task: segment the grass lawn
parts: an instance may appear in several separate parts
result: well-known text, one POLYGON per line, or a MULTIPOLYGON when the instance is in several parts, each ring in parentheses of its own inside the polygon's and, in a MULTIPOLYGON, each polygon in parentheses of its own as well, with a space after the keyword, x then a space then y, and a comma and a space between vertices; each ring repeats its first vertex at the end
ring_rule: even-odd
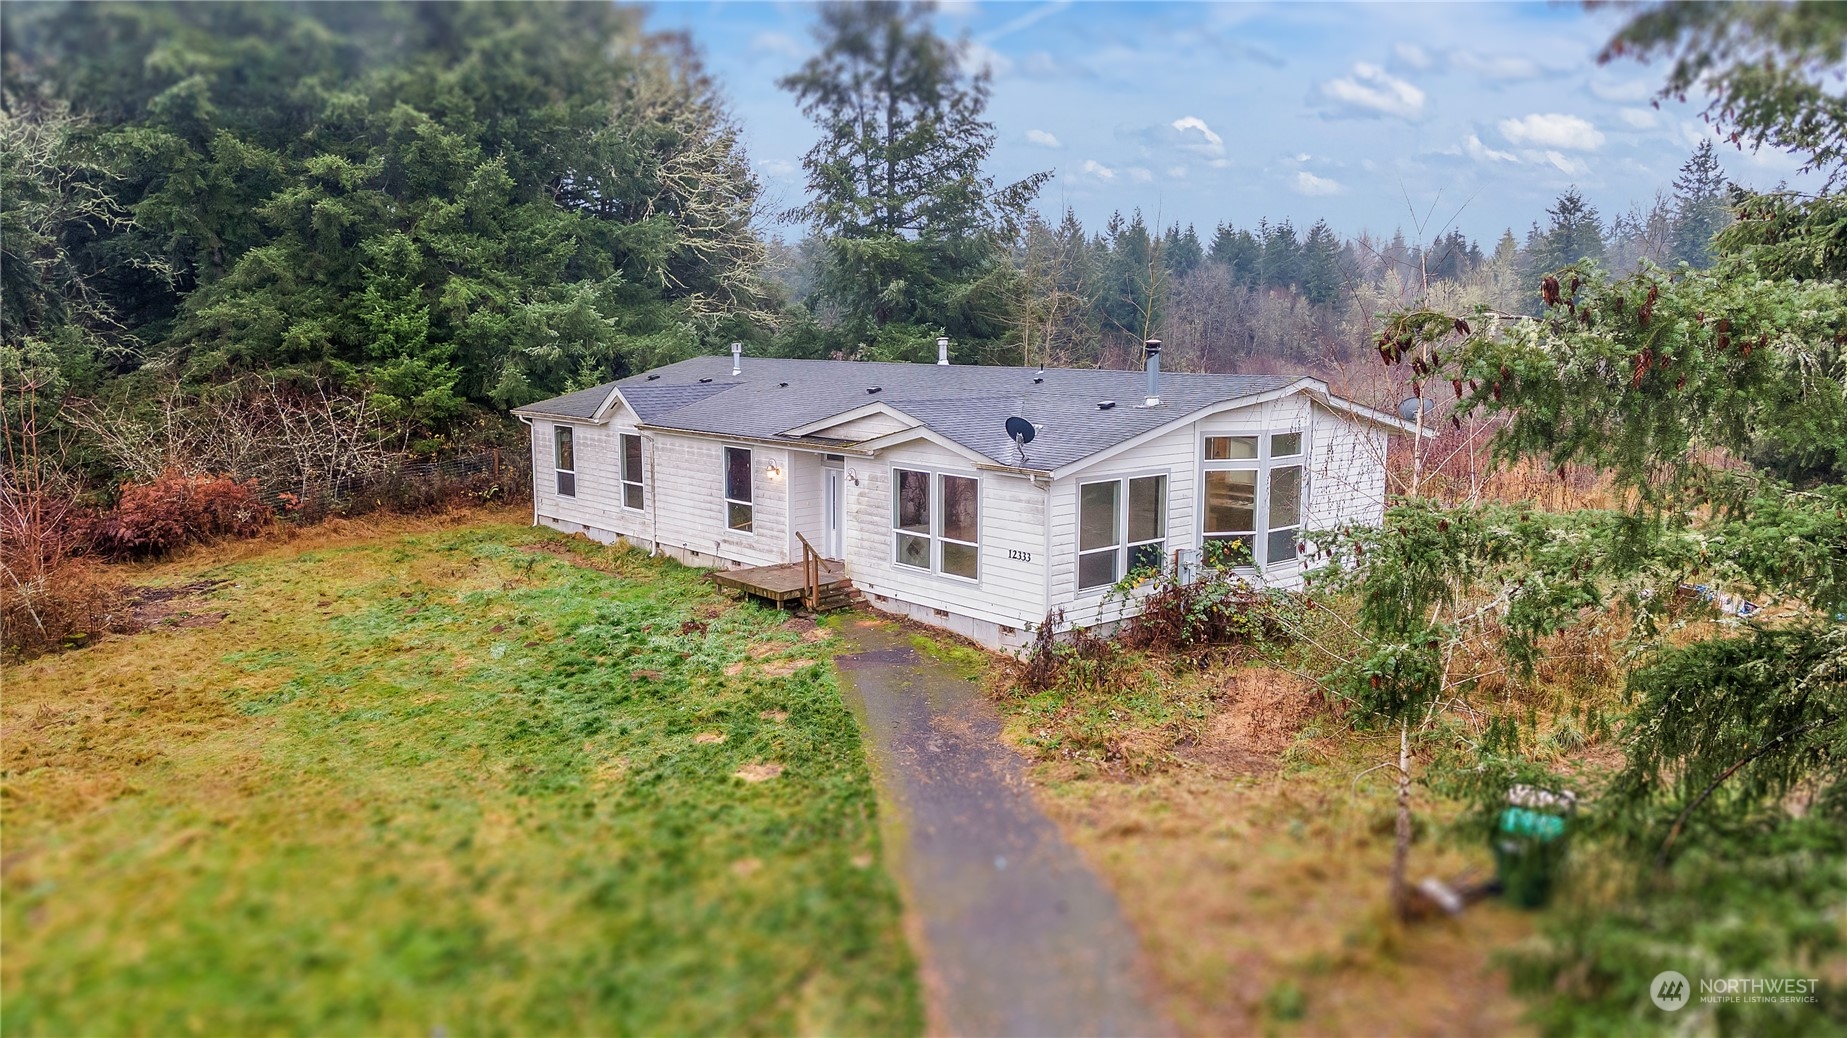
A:
POLYGON ((154 585, 226 581, 186 607, 197 618, 6 668, 4 703, 4 890, 0 1025, 8 1035, 88 1033, 917 1033, 923 1024, 895 886, 881 865, 874 795, 854 722, 838 697, 824 630, 800 630, 772 611, 727 603, 693 570, 523 527, 478 521, 314 530, 288 543, 234 546, 136 574, 154 585))

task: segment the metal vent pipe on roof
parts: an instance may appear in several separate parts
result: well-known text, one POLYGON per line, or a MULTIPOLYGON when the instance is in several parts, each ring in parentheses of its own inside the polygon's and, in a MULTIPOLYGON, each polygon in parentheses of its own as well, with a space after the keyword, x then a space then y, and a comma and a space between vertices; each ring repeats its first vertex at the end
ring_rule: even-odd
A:
POLYGON ((938 355, 937 364, 940 366, 946 366, 950 364, 949 355, 949 344, 950 340, 946 337, 939 337, 936 341, 938 349, 938 355))
POLYGON ((1149 407, 1159 406, 1161 402, 1159 387, 1160 355, 1163 343, 1158 339, 1149 339, 1144 342, 1146 361, 1146 399, 1143 405, 1149 407))
POLYGON ((741 373, 741 358, 742 346, 741 342, 734 342, 730 345, 733 361, 733 367, 731 373, 734 377, 741 373))

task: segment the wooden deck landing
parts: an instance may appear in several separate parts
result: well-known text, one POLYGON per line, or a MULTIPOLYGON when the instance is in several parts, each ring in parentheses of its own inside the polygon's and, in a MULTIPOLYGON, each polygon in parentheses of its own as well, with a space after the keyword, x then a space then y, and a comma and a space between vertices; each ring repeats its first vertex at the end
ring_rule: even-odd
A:
MULTIPOLYGON (((803 565, 800 561, 783 564, 714 571, 712 577, 719 585, 756 597, 765 599, 781 608, 802 601, 805 592, 803 565)), ((843 600, 851 587, 845 576, 843 563, 835 560, 821 560, 820 589, 824 608, 843 600)))

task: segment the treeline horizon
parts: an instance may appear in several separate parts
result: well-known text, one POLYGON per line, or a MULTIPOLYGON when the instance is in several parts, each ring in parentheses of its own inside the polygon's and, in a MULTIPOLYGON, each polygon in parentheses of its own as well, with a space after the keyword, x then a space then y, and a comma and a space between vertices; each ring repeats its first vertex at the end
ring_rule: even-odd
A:
POLYGON ((932 28, 925 4, 831 5, 818 9, 819 53, 780 84, 818 129, 802 206, 769 213, 732 117, 690 38, 647 31, 642 11, 602 4, 11 4, 4 9, 4 298, 0 304, 0 378, 33 400, 7 393, 8 442, 18 446, 27 409, 75 471, 104 482, 154 467, 148 455, 240 473, 286 415, 311 411, 377 448, 439 455, 502 436, 506 409, 742 342, 751 353, 932 362, 938 335, 950 336, 957 362, 1129 365, 1146 337, 1163 338, 1174 369, 1230 371, 1253 365, 1323 368, 1364 352, 1376 315, 1434 293, 1450 304, 1534 313, 1539 273, 1585 258, 1624 272, 1642 263, 1706 265, 1729 190, 1707 143, 1651 203, 1607 219, 1571 190, 1519 237, 1511 229, 1490 246, 1448 228, 1424 240, 1340 236, 1326 223, 1155 227, 1137 210, 1087 228, 1068 210, 1051 219, 1036 208, 1047 174, 997 185, 984 169, 996 135, 985 115, 991 84, 932 28), (221 423, 240 415, 239 447, 205 451, 173 430, 221 423), (767 221, 804 231, 792 245, 761 233, 767 221))

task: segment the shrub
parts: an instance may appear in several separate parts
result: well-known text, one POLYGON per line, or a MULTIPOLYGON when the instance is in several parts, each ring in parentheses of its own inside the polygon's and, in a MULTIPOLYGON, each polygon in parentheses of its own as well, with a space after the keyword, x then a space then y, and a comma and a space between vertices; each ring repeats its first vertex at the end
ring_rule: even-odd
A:
POLYGON ((121 590, 101 577, 90 563, 69 557, 89 516, 68 493, 51 493, 24 485, 0 473, 0 649, 9 654, 30 655, 77 642, 103 630, 116 629, 128 621, 121 590))
POLYGON ((1279 635, 1285 628, 1286 596, 1254 588, 1234 572, 1236 561, 1222 554, 1208 556, 1196 575, 1183 573, 1177 564, 1131 573, 1113 592, 1127 601, 1134 592, 1153 587, 1139 598, 1140 611, 1124 623, 1118 641, 1127 648, 1189 658, 1199 663, 1213 648, 1250 643, 1279 635))
POLYGON ((193 476, 170 470, 148 484, 125 484, 115 510, 89 523, 84 542, 90 553, 112 560, 145 559, 166 554, 185 546, 225 537, 251 537, 262 531, 274 515, 271 508, 261 501, 254 481, 240 483, 226 476, 193 476))
POLYGON ((1057 630, 1066 618, 1063 608, 1049 612, 1036 629, 1033 643, 1014 665, 1011 686, 1022 693, 1035 694, 1072 682, 1087 686, 1100 686, 1114 671, 1119 658, 1115 643, 1075 626, 1061 637, 1057 630))

